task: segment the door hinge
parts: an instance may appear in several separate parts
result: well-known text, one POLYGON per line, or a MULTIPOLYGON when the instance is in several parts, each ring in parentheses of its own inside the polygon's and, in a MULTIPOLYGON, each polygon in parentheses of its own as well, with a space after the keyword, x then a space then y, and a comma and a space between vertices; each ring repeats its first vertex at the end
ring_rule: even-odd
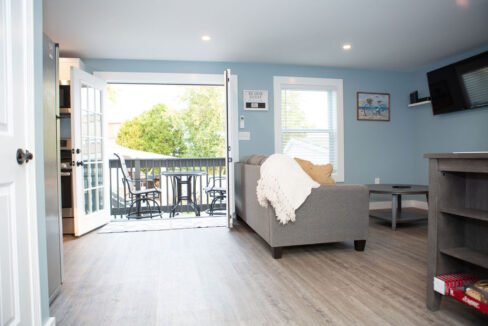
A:
POLYGON ((228 163, 232 163, 233 161, 233 160, 230 156, 228 159, 228 163))
POLYGON ((232 151, 231 150, 231 146, 228 146, 228 152, 232 151))

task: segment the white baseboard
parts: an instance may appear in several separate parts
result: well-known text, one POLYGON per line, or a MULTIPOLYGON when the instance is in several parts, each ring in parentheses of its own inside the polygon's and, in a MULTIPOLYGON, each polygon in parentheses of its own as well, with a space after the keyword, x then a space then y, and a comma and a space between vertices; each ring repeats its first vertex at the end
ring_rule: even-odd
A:
MULTIPOLYGON (((428 205, 427 202, 416 200, 403 200, 402 203, 402 207, 410 207, 422 209, 428 209, 428 205)), ((391 201, 378 201, 376 202, 370 202, 369 207, 369 209, 391 209, 392 205, 391 201)))
POLYGON ((55 317, 50 317, 46 322, 44 326, 55 326, 56 324, 55 317))

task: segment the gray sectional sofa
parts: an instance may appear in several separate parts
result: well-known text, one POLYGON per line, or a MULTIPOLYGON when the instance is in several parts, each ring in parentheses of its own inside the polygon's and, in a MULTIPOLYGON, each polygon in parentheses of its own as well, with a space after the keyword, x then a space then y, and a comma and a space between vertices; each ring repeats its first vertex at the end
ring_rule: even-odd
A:
POLYGON ((354 241, 355 250, 364 251, 368 232, 369 208, 368 188, 363 185, 351 185, 321 186, 313 190, 308 198, 296 212, 296 221, 283 225, 278 222, 272 207, 265 208, 259 205, 256 194, 257 181, 260 177, 260 164, 264 161, 251 158, 244 162, 236 162, 236 212, 238 216, 267 242, 271 246, 273 258, 282 258, 282 247, 300 245, 349 241, 354 241))

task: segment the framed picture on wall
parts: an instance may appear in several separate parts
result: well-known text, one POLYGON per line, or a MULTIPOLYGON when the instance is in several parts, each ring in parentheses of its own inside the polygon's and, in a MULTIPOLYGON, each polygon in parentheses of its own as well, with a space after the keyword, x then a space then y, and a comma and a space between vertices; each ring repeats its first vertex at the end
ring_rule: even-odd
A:
POLYGON ((374 121, 390 121, 390 94, 386 93, 357 92, 357 120, 374 121))

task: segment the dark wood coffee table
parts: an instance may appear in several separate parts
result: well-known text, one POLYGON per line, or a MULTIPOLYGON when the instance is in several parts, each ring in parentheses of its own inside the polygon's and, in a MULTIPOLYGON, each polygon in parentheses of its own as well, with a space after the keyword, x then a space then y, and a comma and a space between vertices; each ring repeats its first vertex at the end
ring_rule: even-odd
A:
POLYGON ((397 223, 411 222, 425 220, 428 218, 428 212, 425 210, 417 208, 402 208, 402 195, 413 195, 422 194, 426 196, 428 202, 428 187, 423 185, 390 184, 372 184, 367 185, 370 195, 373 193, 380 194, 392 194, 392 209, 378 209, 370 210, 369 215, 373 217, 388 221, 391 221, 392 230, 396 230, 397 223))

